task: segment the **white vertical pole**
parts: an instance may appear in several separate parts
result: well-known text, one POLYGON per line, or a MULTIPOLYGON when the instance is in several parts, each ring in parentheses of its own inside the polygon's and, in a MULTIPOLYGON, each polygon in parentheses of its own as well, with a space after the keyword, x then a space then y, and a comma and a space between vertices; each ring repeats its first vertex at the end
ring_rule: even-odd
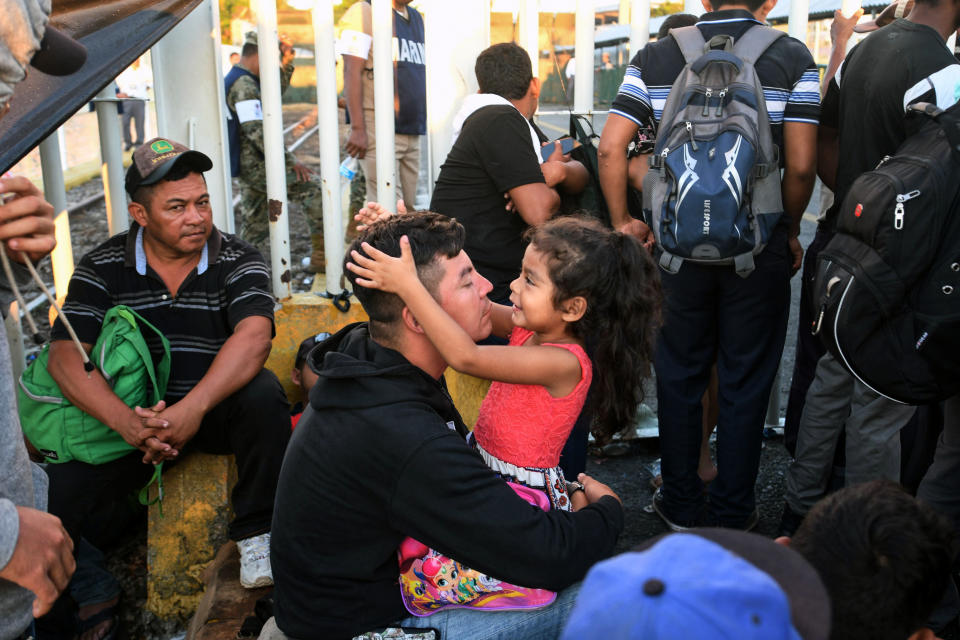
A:
MULTIPOLYGON (((226 130, 224 88, 221 73, 219 33, 219 3, 205 0, 153 47, 150 62, 153 72, 157 133, 205 153, 213 161, 213 168, 204 174, 213 209, 213 222, 220 229, 228 233, 234 233, 234 221, 230 172, 226 130), (197 91, 194 83, 184 82, 183 78, 193 78, 203 83, 205 91, 197 91)), ((151 103, 145 102, 145 130, 149 132, 151 103)))
POLYGON ((339 128, 337 106, 336 73, 336 60, 333 15, 333 3, 329 0, 319 0, 312 11, 314 34, 319 144, 321 163, 321 174, 323 209, 323 231, 325 239, 325 268, 327 293, 337 294, 341 279, 343 255, 343 217, 341 213, 341 194, 339 171, 339 128))
POLYGON ((575 22, 575 87, 574 108, 576 112, 583 113, 593 112, 594 78, 594 45, 595 23, 595 0, 578 0, 576 7, 575 22))
POLYGON ((808 17, 809 11, 809 0, 791 0, 788 21, 788 34, 806 44, 807 40, 808 17))
POLYGON ((377 183, 377 199, 392 209, 395 205, 396 161, 395 150, 394 85, 393 56, 394 50, 393 27, 393 12, 391 0, 372 0, 372 20, 374 63, 374 95, 377 183))
POLYGON ((820 44, 821 40, 822 20, 817 20, 815 23, 815 45, 813 51, 814 61, 818 64, 821 59, 820 54, 820 44))
POLYGON ((56 135, 57 135, 58 145, 60 152, 60 159, 61 171, 66 172, 68 168, 68 165, 64 129, 62 124, 57 130, 56 135))
MULTIPOLYGON (((862 4, 861 0, 842 0, 841 5, 841 12, 848 18, 854 14, 857 10, 861 8, 862 4)), ((856 43, 854 38, 850 38, 847 43, 846 50, 848 53, 856 43)))
POLYGON ((630 60, 649 42, 650 0, 632 0, 630 16, 631 16, 630 55, 630 60))
POLYGON ((54 209, 54 215, 56 246, 51 255, 55 291, 58 299, 63 301, 67 292, 69 280, 73 272, 74 265, 63 173, 60 162, 61 156, 58 135, 53 133, 39 144, 43 182, 44 196, 54 209))
POLYGON ((528 54, 531 60, 532 72, 534 77, 539 77, 539 0, 520 0, 518 15, 518 43, 528 54))
POLYGON ((683 12, 698 16, 702 15, 704 13, 704 9, 701 0, 684 0, 684 7, 683 12))
POLYGON ((289 214, 286 187, 286 178, 280 81, 280 63, 278 43, 279 39, 275 0, 258 0, 257 7, 258 50, 260 66, 261 100, 263 116, 264 145, 271 256, 271 266, 274 295, 281 300, 292 296, 290 267, 289 214))
POLYGON ((122 144, 115 90, 115 85, 112 81, 98 95, 95 101, 98 124, 102 165, 101 170, 108 220, 109 235, 113 236, 127 229, 129 224, 124 187, 124 169, 122 163, 122 144))
POLYGON ((428 136, 430 167, 429 185, 433 186, 451 146, 453 117, 459 109, 464 97, 478 90, 474 69, 476 57, 490 44, 490 0, 432 0, 423 13, 425 19, 428 136), (449 28, 456 23, 457 29, 449 28))

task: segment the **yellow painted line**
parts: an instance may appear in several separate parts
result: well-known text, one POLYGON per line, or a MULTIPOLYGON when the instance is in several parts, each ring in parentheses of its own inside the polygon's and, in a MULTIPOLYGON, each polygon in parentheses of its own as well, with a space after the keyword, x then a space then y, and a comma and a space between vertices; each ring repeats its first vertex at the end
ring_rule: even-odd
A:
POLYGON ((537 124, 542 128, 550 129, 563 134, 569 134, 569 130, 549 123, 541 120, 537 124))

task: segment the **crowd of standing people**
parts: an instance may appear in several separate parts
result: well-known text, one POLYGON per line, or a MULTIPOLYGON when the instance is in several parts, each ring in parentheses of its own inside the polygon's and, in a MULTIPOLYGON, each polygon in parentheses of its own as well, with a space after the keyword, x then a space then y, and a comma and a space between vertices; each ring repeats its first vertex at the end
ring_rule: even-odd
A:
MULTIPOLYGON (((344 272, 369 319, 303 341, 293 377, 305 395, 293 416, 276 375, 264 367, 275 331, 273 298, 262 250, 268 226, 259 77, 277 71, 285 87, 293 71, 291 42, 280 39, 281 69, 260 69, 256 33, 249 33, 225 81, 232 171, 241 184, 241 231, 236 237, 215 228, 204 173, 214 166, 207 155, 164 137, 136 141, 125 183, 132 226, 81 258, 48 345, 31 368, 87 422, 77 435, 57 408, 50 421, 27 409, 45 401, 21 381, 18 419, 8 356, 0 350, 3 409, 0 469, 0 638, 116 638, 118 589, 99 558, 140 510, 126 498, 193 450, 235 455, 238 470, 229 535, 240 551, 240 581, 245 588, 276 586, 260 638, 762 638, 928 640, 960 615, 953 558, 959 519, 957 396, 942 399, 942 433, 914 497, 901 487, 900 434, 916 407, 889 399, 806 335, 816 309, 804 304, 790 413, 796 418, 780 536, 773 541, 750 532, 758 522, 755 491, 766 407, 786 339, 791 277, 802 268, 805 297, 816 287, 817 254, 836 233, 845 198, 858 176, 885 162, 918 128, 905 114, 917 103, 938 114, 960 99, 960 64, 944 43, 960 26, 960 0, 900 0, 868 24, 836 14, 832 62, 823 81, 806 45, 764 24, 776 0, 705 0, 701 18, 675 16, 658 39, 633 55, 593 156, 548 139, 534 122, 541 88, 527 52, 512 42, 492 45, 475 60, 478 93, 463 100, 428 210, 412 211, 426 109, 423 19, 407 0, 394 0, 396 155, 403 199, 396 204, 370 202, 357 214, 344 272), (655 376, 663 474, 651 506, 670 531, 612 558, 625 509, 614 490, 583 472, 588 431, 601 443, 634 422, 646 380, 655 376), (465 424, 443 381, 447 368, 492 381, 475 425, 465 424), (102 335, 118 311, 142 338, 136 365, 113 370, 102 335), (798 234, 817 177, 833 194, 805 256, 798 234), (155 398, 130 400, 118 378, 148 375, 155 398), (716 426, 716 469, 704 469, 705 436, 716 426), (62 444, 37 446, 36 433, 63 428, 62 444), (842 58, 854 29, 874 31, 842 58), (605 203, 606 212, 582 211, 586 196, 605 203), (845 438, 844 475, 835 478, 840 439, 845 438)), ((362 1, 347 11, 340 34, 345 76, 343 151, 361 161, 369 200, 375 200, 371 7, 362 1)), ((7 270, 0 296, 54 246, 53 209, 25 178, 0 179, 0 233, 7 270)), ((39 49, 78 57, 77 44, 45 26, 49 5, 4 0, 16 20, 10 35, 1 24, 0 84, 12 88, 39 49)), ((322 207, 317 177, 286 152, 288 196, 300 203, 309 221, 315 266, 323 265, 322 207)))

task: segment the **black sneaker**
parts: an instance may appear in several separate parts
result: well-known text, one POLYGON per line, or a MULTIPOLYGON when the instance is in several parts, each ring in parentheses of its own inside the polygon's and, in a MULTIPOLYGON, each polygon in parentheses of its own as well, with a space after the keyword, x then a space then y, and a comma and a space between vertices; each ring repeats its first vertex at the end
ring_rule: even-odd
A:
POLYGON ((783 512, 777 534, 779 536, 792 537, 803 522, 805 515, 799 514, 793 511, 787 503, 784 503, 783 512))
POLYGON ((662 485, 656 489, 652 498, 652 506, 654 511, 663 521, 670 530, 676 532, 682 532, 687 531, 698 525, 696 524, 684 525, 680 524, 667 515, 663 505, 662 485))

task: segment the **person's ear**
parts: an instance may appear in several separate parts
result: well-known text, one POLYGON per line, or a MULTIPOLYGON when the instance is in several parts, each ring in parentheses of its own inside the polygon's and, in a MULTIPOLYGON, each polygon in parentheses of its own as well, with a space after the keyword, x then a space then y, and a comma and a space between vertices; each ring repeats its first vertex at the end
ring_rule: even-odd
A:
POLYGON ((579 320, 584 316, 587 309, 587 302, 583 296, 575 296, 564 301, 561 305, 562 319, 566 322, 575 322, 579 320))
POLYGON ((404 325, 411 332, 419 334, 425 334, 424 330, 415 317, 409 307, 404 306, 401 311, 401 318, 404 325))
POLYGON ((777 4, 777 0, 766 0, 758 9, 754 14, 755 18, 762 22, 766 21, 767 16, 777 4))
POLYGON ((145 207, 139 203, 135 202, 130 202, 128 205, 128 212, 133 219, 141 226, 145 227, 147 224, 147 213, 145 207))
POLYGON ((291 372, 291 381, 294 385, 299 386, 302 378, 300 369, 295 367, 291 372))
POLYGON ((528 94, 531 98, 538 99, 539 97, 541 88, 540 83, 540 79, 535 75, 531 80, 528 90, 528 94))
POLYGON ((787 536, 780 536, 774 539, 775 543, 785 547, 790 547, 791 538, 787 536))

